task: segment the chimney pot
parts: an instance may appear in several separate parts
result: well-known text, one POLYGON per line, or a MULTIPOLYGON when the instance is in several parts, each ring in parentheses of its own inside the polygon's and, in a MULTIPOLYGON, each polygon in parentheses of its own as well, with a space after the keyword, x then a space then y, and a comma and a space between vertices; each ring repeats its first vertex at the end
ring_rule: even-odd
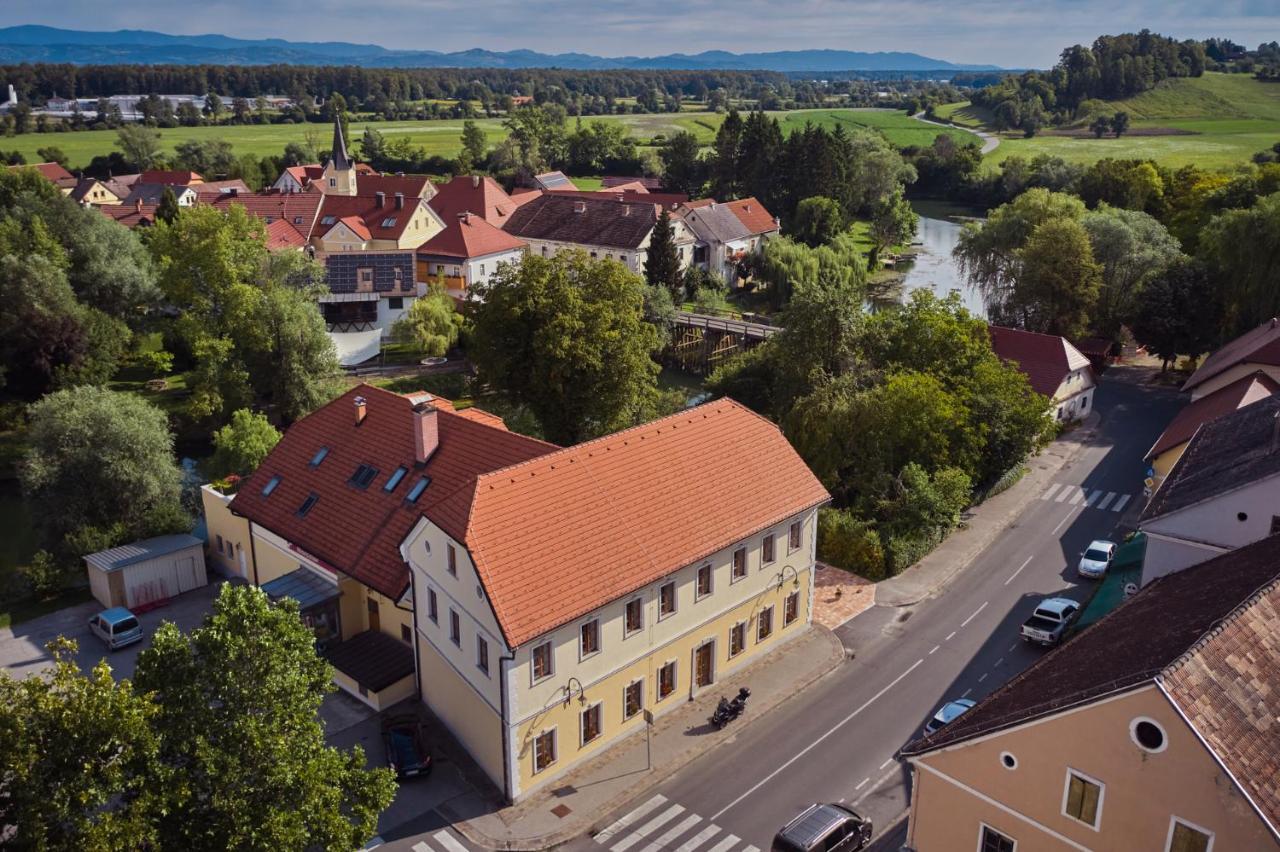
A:
POLYGON ((354 398, 355 424, 358 426, 364 422, 367 412, 367 408, 366 399, 362 396, 358 396, 354 398))
POLYGON ((396 192, 394 197, 395 199, 395 205, 396 209, 403 209, 404 205, 404 194, 400 192, 396 192))
POLYGON ((462 224, 469 224, 469 220, 470 212, 465 211, 457 215, 462 224))
POLYGON ((415 459, 420 464, 425 464, 439 446, 438 415, 436 407, 432 404, 431 397, 426 395, 427 399, 416 402, 413 407, 415 446, 415 459))
POLYGON ((574 213, 584 213, 586 208, 585 201, 576 201, 574 204, 574 213))
POLYGON ((480 185, 480 175, 472 175, 471 180, 473 188, 478 188, 480 185))
POLYGON ((384 207, 386 198, 385 192, 379 191, 375 193, 376 206, 380 208, 384 207))

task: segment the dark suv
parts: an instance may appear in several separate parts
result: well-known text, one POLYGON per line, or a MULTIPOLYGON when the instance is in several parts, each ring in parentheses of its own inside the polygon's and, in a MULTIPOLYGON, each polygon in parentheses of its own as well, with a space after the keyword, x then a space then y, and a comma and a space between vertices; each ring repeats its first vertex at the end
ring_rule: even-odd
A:
POLYGON ((871 839, 872 833, 871 821, 840 805, 834 804, 813 804, 780 830, 772 843, 772 852, 851 852, 864 848, 871 839))

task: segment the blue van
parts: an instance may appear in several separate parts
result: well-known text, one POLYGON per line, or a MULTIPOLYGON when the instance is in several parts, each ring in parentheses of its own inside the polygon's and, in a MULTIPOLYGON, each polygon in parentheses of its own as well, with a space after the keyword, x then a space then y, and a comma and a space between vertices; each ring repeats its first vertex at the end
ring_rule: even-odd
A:
POLYGON ((112 607, 90 618, 88 625, 91 631, 105 643, 109 650, 115 650, 143 639, 143 632, 137 617, 129 610, 123 607, 112 607))

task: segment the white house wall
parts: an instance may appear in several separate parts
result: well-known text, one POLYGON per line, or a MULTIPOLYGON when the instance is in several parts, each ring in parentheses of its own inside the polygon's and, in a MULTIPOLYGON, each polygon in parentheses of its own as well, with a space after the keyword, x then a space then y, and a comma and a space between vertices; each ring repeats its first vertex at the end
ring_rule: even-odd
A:
POLYGON ((1260 370, 1264 372, 1274 380, 1280 383, 1280 365, 1275 365, 1251 363, 1243 363, 1230 368, 1197 386, 1191 390, 1191 400, 1194 401, 1212 393, 1260 370))

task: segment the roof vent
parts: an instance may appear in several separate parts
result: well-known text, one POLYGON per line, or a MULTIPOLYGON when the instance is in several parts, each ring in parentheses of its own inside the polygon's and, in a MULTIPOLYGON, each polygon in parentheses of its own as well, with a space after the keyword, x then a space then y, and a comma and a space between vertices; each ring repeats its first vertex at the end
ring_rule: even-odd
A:
POLYGON ((385 206, 386 196, 384 192, 378 190, 375 194, 376 207, 381 208, 385 206))
POLYGON ((584 213, 586 209, 586 205, 585 201, 574 201, 574 212, 579 214, 584 213))
POLYGON ((394 196, 396 209, 403 209, 404 205, 405 198, 403 192, 396 192, 394 196))
POLYGON ((480 175, 472 175, 471 178, 472 187, 477 189, 480 185, 480 175))
POLYGON ((624 205, 623 210, 623 216, 630 216, 632 212, 632 206, 628 204, 629 205, 624 205))

